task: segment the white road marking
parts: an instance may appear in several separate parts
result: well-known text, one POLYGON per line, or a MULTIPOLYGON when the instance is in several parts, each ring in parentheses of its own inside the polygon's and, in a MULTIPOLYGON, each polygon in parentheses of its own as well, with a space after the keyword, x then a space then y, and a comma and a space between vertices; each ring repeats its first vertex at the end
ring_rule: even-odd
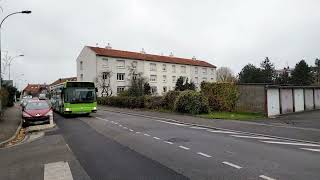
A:
POLYGON ((320 152, 320 149, 316 149, 308 148, 299 148, 301 149, 315 152, 320 152))
POLYGON ((96 119, 103 120, 103 121, 107 121, 108 123, 109 120, 98 117, 96 117, 96 119))
POLYGON ((123 127, 125 129, 129 129, 127 127, 123 127))
POLYGON ((135 130, 129 129, 129 131, 133 132, 135 130))
POLYGON ((181 148, 186 150, 190 150, 190 148, 183 146, 178 146, 181 148))
POLYGON ((267 137, 261 136, 252 136, 238 135, 231 135, 229 136, 243 138, 254 139, 269 140, 273 140, 274 138, 267 137))
POLYGON ((276 144, 280 144, 289 145, 304 146, 305 146, 320 147, 320 145, 318 144, 304 143, 287 142, 273 141, 261 141, 265 143, 276 144))
POLYGON ((118 124, 116 121, 114 124, 118 124))
POLYGON ((44 165, 44 180, 58 180, 56 179, 63 180, 73 180, 72 174, 68 163, 69 162, 65 162, 61 161, 59 162, 49 163, 44 165))
POLYGON ((172 145, 173 143, 168 141, 164 141, 165 143, 170 144, 172 145))
POLYGON ((200 155, 208 158, 213 157, 209 155, 201 152, 196 153, 200 155))
POLYGON ((124 127, 120 124, 119 125, 120 127, 124 127))
POLYGON ((208 130, 209 132, 218 133, 231 134, 238 134, 240 133, 229 131, 215 130, 208 130))
POLYGON ((159 120, 157 120, 157 121, 169 124, 180 126, 189 126, 187 125, 178 123, 170 122, 159 120))
POLYGON ((155 139, 160 140, 160 138, 156 137, 152 137, 155 139))
POLYGON ((68 144, 66 144, 67 147, 70 152, 71 150, 68 144))
POLYGON ((195 129, 204 130, 208 130, 208 128, 200 127, 196 126, 192 126, 188 128, 195 129))
POLYGON ((136 134, 140 134, 142 132, 135 132, 136 134))
POLYGON ((259 177, 266 180, 277 180, 275 179, 264 175, 260 175, 259 177))
POLYGON ((241 169, 242 167, 229 162, 225 161, 221 163, 228 165, 237 169, 241 169))
POLYGON ((148 134, 143 134, 146 136, 151 136, 148 134))

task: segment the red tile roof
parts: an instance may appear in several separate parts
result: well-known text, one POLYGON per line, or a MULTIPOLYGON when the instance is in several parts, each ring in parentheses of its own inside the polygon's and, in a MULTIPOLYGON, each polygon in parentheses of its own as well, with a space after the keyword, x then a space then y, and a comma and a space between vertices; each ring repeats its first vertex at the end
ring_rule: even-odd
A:
POLYGON ((112 49, 103 48, 87 46, 89 48, 94 51, 97 55, 118 58, 135 59, 140 60, 151 61, 167 63, 172 63, 189 65, 200 66, 215 68, 216 68, 216 66, 206 62, 205 61, 197 60, 182 58, 166 56, 157 55, 147 54, 142 53, 125 51, 112 49))
POLYGON ((29 92, 33 94, 35 93, 39 93, 42 89, 47 89, 48 87, 48 85, 44 84, 28 84, 23 90, 23 92, 29 92))
POLYGON ((68 81, 77 81, 77 77, 71 77, 67 78, 61 78, 57 80, 50 84, 50 86, 51 86, 62 83, 68 81))

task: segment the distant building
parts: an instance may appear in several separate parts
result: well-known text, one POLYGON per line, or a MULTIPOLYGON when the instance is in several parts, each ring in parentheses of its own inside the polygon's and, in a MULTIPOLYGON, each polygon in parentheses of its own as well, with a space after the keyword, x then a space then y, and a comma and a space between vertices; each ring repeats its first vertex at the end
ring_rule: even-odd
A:
POLYGON ((48 92, 49 86, 46 84, 29 84, 23 89, 22 94, 23 96, 30 95, 32 95, 34 97, 38 97, 40 93, 41 94, 47 94, 48 92))
POLYGON ((287 67, 282 68, 284 69, 280 69, 276 70, 276 75, 279 76, 285 73, 288 73, 288 76, 291 77, 292 72, 294 69, 293 68, 289 68, 289 66, 287 67))
POLYGON ((58 84, 69 81, 77 81, 77 77, 70 77, 68 78, 60 78, 49 85, 49 88, 51 91, 52 87, 53 87, 58 84))
MULTIPOLYGON (((147 79, 151 87, 151 90, 154 95, 160 95, 174 89, 177 79, 181 76, 190 80, 199 88, 201 81, 216 82, 216 66, 204 61, 198 60, 194 57, 190 59, 174 57, 172 53, 168 56, 147 54, 143 49, 140 53, 112 49, 110 46, 105 48, 85 46, 80 53, 77 59, 77 79, 80 81, 93 81, 95 82, 98 77, 106 78, 107 73, 111 74, 110 80, 110 88, 114 95, 124 90, 130 86, 130 78, 132 70, 134 70, 135 74, 140 74, 147 79)), ((101 96, 102 89, 98 87, 98 95, 101 96)))

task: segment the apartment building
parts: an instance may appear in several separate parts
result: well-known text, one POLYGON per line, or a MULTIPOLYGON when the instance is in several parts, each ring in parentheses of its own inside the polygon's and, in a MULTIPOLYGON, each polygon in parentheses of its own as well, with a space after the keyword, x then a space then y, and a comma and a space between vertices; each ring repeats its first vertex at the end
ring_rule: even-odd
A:
MULTIPOLYGON (((110 83, 110 89, 114 95, 124 90, 130 86, 130 81, 133 69, 136 74, 140 74, 149 82, 153 95, 160 95, 174 89, 176 81, 180 76, 187 78, 196 84, 199 89, 201 81, 216 82, 216 66, 204 61, 198 60, 194 58, 190 59, 174 57, 173 55, 168 56, 148 54, 143 51, 139 52, 132 52, 112 49, 110 46, 105 48, 97 47, 85 46, 80 53, 77 59, 77 77, 78 81, 92 81, 96 82, 98 78, 108 78, 108 83, 110 83)), ((101 88, 98 88, 98 95, 101 96, 101 88)))

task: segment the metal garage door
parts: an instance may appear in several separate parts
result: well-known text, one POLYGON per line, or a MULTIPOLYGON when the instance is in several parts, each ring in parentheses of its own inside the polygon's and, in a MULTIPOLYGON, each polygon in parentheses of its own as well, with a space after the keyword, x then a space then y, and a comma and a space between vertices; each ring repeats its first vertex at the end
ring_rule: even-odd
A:
POLYGON ((310 110, 314 109, 314 100, 313 93, 313 89, 305 89, 305 108, 306 110, 310 110))
POLYGON ((279 90, 277 89, 268 89, 267 92, 267 102, 268 112, 268 116, 270 116, 279 115, 280 113, 280 109, 279 94, 279 90))
POLYGON ((304 98, 303 89, 294 89, 294 104, 295 112, 304 111, 304 98))
POLYGON ((292 89, 280 89, 280 95, 281 109, 281 113, 283 114, 293 112, 293 98, 292 89))
POLYGON ((316 109, 320 109, 320 89, 314 89, 314 98, 315 102, 313 103, 315 103, 315 107, 316 109))

